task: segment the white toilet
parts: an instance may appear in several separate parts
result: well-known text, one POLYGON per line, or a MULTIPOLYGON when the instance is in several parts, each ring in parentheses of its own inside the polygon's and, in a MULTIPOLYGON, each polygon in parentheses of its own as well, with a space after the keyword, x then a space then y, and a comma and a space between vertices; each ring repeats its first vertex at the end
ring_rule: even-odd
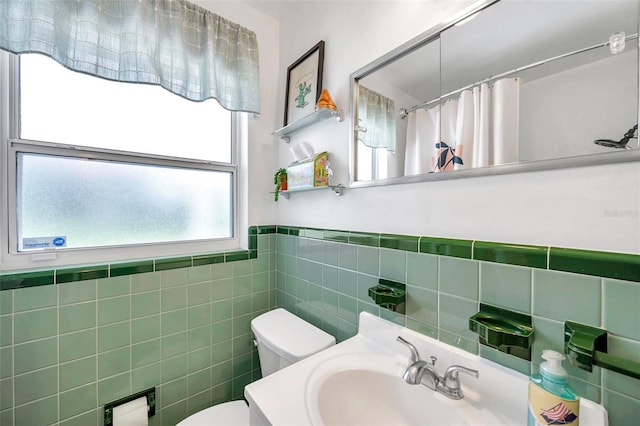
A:
MULTIPOLYGON (((252 320, 251 326, 258 349, 262 375, 264 377, 335 344, 335 338, 298 317, 283 309, 279 308, 265 313, 252 320)), ((230 425, 249 426, 249 406, 242 400, 219 404, 203 410, 192 415, 180 422, 177 426, 230 425)))

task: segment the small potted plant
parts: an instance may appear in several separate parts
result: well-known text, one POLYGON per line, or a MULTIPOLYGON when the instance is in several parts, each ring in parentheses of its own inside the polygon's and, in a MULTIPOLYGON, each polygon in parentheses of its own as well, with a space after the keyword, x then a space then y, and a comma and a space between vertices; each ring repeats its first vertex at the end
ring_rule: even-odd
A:
POLYGON ((278 202, 279 196, 279 191, 286 191, 288 187, 287 182, 287 168, 281 168, 276 171, 274 178, 275 189, 274 194, 274 201, 278 202))

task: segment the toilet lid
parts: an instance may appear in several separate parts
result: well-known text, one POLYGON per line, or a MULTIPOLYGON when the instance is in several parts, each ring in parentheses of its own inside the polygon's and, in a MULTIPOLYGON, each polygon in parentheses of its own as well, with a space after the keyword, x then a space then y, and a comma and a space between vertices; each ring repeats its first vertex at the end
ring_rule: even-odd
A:
POLYGON ((248 426, 250 421, 249 413, 249 409, 244 400, 239 400, 216 405, 200 411, 188 417, 175 426, 212 426, 216 425, 225 426, 248 426))

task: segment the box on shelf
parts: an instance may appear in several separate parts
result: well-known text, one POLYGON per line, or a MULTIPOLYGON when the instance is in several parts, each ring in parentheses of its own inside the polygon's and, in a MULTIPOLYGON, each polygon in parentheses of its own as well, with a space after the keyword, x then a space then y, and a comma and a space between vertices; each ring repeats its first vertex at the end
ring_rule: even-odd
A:
POLYGON ((295 164, 287 168, 287 174, 288 190, 305 188, 322 187, 328 185, 328 174, 326 166, 328 159, 328 152, 322 152, 307 160, 295 164))

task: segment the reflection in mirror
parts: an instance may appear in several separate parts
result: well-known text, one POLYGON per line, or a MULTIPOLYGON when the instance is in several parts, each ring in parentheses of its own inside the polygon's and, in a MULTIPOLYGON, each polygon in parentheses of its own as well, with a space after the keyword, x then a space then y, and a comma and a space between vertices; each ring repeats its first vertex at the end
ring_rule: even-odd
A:
POLYGON ((408 120, 400 120, 399 111, 400 106, 413 105, 427 98, 438 97, 440 90, 440 41, 436 38, 424 42, 386 64, 383 64, 372 73, 363 76, 358 79, 357 105, 356 116, 357 123, 354 130, 356 141, 356 180, 364 180, 381 179, 405 175, 406 163, 408 120), (385 104, 385 112, 377 116, 377 122, 382 122, 390 140, 386 141, 378 139, 375 143, 369 142, 371 133, 379 138, 384 132, 377 128, 374 121, 370 119, 369 105, 375 99, 379 105, 385 104))
MULTIPOLYGON (((583 2, 534 0, 530 1, 500 0, 444 30, 435 29, 424 34, 431 42, 419 41, 416 46, 406 46, 406 52, 394 52, 353 74, 354 100, 359 104, 352 106, 354 121, 362 118, 361 105, 363 86, 395 104, 395 142, 366 146, 354 123, 354 183, 401 177, 394 182, 441 172, 462 177, 464 169, 496 170, 493 166, 532 163, 541 168, 550 160, 597 154, 598 161, 616 148, 638 148, 637 130, 638 116, 638 1, 618 0, 583 2)), ((371 121, 366 130, 372 132, 371 121)))

